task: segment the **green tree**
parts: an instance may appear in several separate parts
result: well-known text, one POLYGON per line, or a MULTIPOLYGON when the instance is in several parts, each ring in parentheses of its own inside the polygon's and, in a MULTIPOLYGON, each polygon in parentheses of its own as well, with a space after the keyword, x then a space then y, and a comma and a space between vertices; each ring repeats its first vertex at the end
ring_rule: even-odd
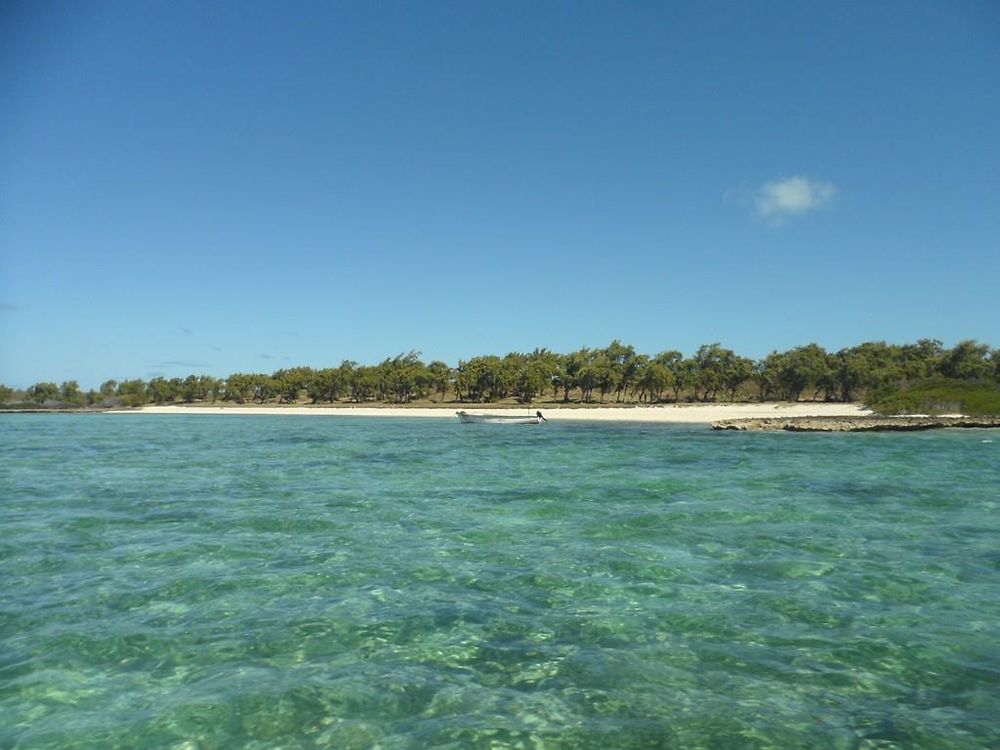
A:
POLYGON ((674 401, 679 400, 679 395, 682 388, 686 385, 684 381, 686 367, 684 364, 685 360, 681 352, 674 350, 667 350, 656 354, 652 361, 663 366, 669 374, 669 380, 664 390, 670 389, 673 393, 673 397, 674 401))
POLYGON ((431 391, 438 395, 438 400, 442 402, 445 400, 452 378, 452 370, 447 364, 441 361, 432 361, 427 367, 427 374, 431 391))
POLYGON ((581 402, 590 403, 593 401, 593 392, 597 387, 601 378, 600 368, 591 361, 582 367, 576 378, 581 395, 581 402))
POLYGON ((223 394, 224 388, 222 381, 207 375, 190 375, 175 385, 171 380, 173 390, 187 403, 198 401, 214 401, 223 394))
POLYGON ((419 352, 412 351, 407 354, 401 354, 391 359, 384 360, 377 368, 378 391, 381 398, 399 403, 406 403, 415 398, 419 398, 426 392, 430 379, 424 364, 419 358, 419 352))
POLYGON ((307 388, 307 392, 313 403, 337 401, 346 391, 347 382, 342 371, 337 368, 325 368, 315 372, 313 377, 307 388))
POLYGON ((377 369, 373 367, 361 366, 352 369, 350 383, 351 400, 355 402, 360 403, 374 399, 378 391, 379 381, 377 369))
POLYGON ((64 403, 75 406, 83 406, 86 400, 85 395, 81 390, 77 381, 72 380, 62 383, 60 389, 60 400, 64 403))
POLYGON ((259 373, 232 373, 224 382, 222 399, 239 403, 261 400, 260 388, 262 383, 268 379, 267 375, 259 373))
POLYGON ((280 396, 281 400, 286 403, 296 403, 303 391, 307 391, 314 376, 314 371, 309 367, 296 367, 288 369, 279 369, 270 376, 273 382, 276 396, 280 396))
POLYGON ((355 371, 358 367, 358 363, 348 360, 343 360, 337 369, 344 393, 350 397, 352 392, 352 384, 354 377, 355 371))
POLYGON ((694 386, 696 398, 703 401, 716 401, 721 393, 725 393, 730 400, 735 399, 739 390, 753 376, 753 362, 746 358, 736 355, 734 351, 723 347, 718 343, 701 346, 692 360, 689 379, 690 384, 694 386))
POLYGON ((182 398, 185 387, 185 379, 180 377, 174 377, 169 379, 167 386, 172 396, 172 400, 177 400, 182 398))
POLYGON ((49 401, 58 401, 60 396, 60 389, 55 383, 49 382, 40 382, 31 386, 28 390, 28 396, 31 401, 38 404, 43 404, 49 401))
POLYGON ((798 401, 802 393, 809 388, 815 389, 827 376, 828 368, 827 352, 816 343, 794 348, 785 353, 780 359, 776 378, 783 397, 789 401, 798 401))
POLYGON ((172 402, 177 398, 178 394, 177 389, 172 382, 161 376, 151 379, 147 385, 148 393, 153 403, 167 403, 172 402))
POLYGON ((475 379, 470 365, 472 361, 459 360, 458 364, 455 371, 454 384, 456 395, 456 399, 461 402, 470 401, 474 401, 474 383, 475 379))
POLYGON ((467 400, 475 402, 484 401, 495 401, 505 398, 509 391, 509 372, 500 357, 494 355, 474 357, 467 361, 460 361, 456 373, 456 385, 460 394, 460 400, 467 400))
POLYGON ((14 389, 8 386, 0 384, 0 403, 7 403, 12 401, 14 393, 14 389))
POLYGON ((569 402, 571 391, 580 388, 580 374, 584 367, 593 359, 594 355, 589 349, 585 348, 559 357, 559 368, 556 375, 557 381, 557 386, 563 390, 563 402, 569 402))
POLYGON ((624 345, 616 339, 604 349, 604 355, 610 363, 610 376, 607 383, 616 391, 616 401, 621 402, 625 394, 634 384, 640 364, 635 349, 630 345, 624 345))
POLYGON ((698 364, 693 358, 687 357, 683 357, 669 368, 675 376, 671 387, 673 392, 673 399, 675 402, 680 401, 682 393, 686 390, 690 390, 697 401, 697 388, 699 379, 698 364))
POLYGON ((578 371, 576 377, 577 384, 581 393, 581 401, 588 403, 593 402, 593 394, 596 389, 599 393, 602 403, 606 395, 614 389, 616 384, 615 373, 611 362, 603 351, 598 350, 588 353, 588 359, 578 371))
POLYGON ((899 382, 901 375, 898 359, 894 354, 892 348, 883 341, 877 342, 866 342, 857 346, 838 351, 834 359, 836 370, 834 377, 840 394, 840 400, 846 402, 854 401, 860 393, 873 391, 890 383, 899 382))
POLYGON ((825 362, 820 377, 816 384, 816 395, 822 392, 824 401, 828 402, 837 401, 839 396, 839 388, 837 380, 837 376, 838 360, 836 354, 827 352, 825 358, 825 362))
POLYGON ((598 388, 601 404, 605 401, 606 396, 613 391, 617 391, 619 387, 619 372, 614 363, 602 351, 592 364, 598 374, 598 388))
POLYGON ((902 377, 909 379, 924 379, 932 376, 939 366, 944 351, 942 342, 934 339, 919 339, 916 344, 907 344, 898 348, 898 353, 900 360, 900 368, 902 377))
POLYGON ((661 401, 663 392, 672 384, 673 374, 664 364, 656 360, 643 362, 639 368, 636 379, 636 388, 640 402, 647 400, 651 403, 661 401))
POLYGON ((225 384, 222 379, 211 376, 202 375, 202 385, 208 401, 213 402, 222 398, 224 392, 225 384))
POLYGON ((536 395, 544 395, 546 390, 550 390, 553 399, 557 398, 560 385, 558 381, 562 371, 562 358, 557 354, 546 348, 537 348, 527 356, 529 360, 544 380, 544 384, 539 389, 536 395))
POLYGON ((774 350, 765 358, 755 362, 751 379, 757 386, 759 390, 759 400, 763 402, 772 400, 778 389, 777 375, 780 369, 782 354, 774 350))
POLYGON ((515 397, 521 403, 530 403, 550 385, 552 380, 552 373, 551 364, 544 359, 532 356, 524 358, 516 364, 516 368, 513 376, 515 397))
POLYGON ((491 355, 479 358, 478 379, 478 391, 483 394, 487 401, 495 402, 506 398, 509 392, 511 373, 510 369, 500 357, 491 355))
POLYGON ((725 387, 727 370, 730 366, 735 355, 733 351, 722 347, 719 343, 700 346, 694 358, 696 398, 702 401, 712 401, 716 400, 720 391, 725 387), (696 394, 700 388, 700 397, 696 394))
POLYGON ((966 380, 981 379, 989 376, 992 369, 991 362, 989 361, 990 347, 984 344, 980 344, 974 340, 965 340, 960 342, 952 349, 944 353, 940 361, 939 370, 942 375, 949 378, 966 380))
POLYGON ((722 381, 722 387, 729 401, 735 401, 740 390, 752 377, 754 370, 754 362, 747 358, 733 354, 725 359, 723 364, 722 381))
POLYGON ((118 385, 118 397, 120 398, 122 405, 130 407, 138 407, 149 403, 150 398, 147 387, 145 382, 140 379, 133 379, 120 382, 118 385))

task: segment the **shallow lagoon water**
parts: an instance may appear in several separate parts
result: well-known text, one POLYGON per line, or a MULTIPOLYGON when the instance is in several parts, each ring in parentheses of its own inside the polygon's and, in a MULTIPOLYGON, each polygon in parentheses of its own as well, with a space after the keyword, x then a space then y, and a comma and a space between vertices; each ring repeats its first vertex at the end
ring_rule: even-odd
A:
POLYGON ((16 748, 865 748, 984 748, 1000 744, 1000 443, 982 431, 828 435, 719 433, 700 426, 587 423, 522 426, 464 425, 437 420, 265 416, 0 415, 0 746, 16 748))

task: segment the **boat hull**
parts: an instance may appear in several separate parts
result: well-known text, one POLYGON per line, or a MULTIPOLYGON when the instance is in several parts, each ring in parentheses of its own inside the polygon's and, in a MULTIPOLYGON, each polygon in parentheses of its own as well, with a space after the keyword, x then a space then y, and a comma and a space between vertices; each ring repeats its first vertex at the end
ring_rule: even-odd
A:
POLYGON ((539 424, 545 420, 539 415, 509 415, 487 414, 472 414, 460 410, 456 414, 462 423, 503 424, 539 424))

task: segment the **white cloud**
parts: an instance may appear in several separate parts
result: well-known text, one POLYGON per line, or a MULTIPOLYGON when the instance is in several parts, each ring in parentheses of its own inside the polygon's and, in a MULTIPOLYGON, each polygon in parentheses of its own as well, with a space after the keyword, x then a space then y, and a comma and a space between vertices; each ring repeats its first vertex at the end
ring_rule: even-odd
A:
POLYGON ((766 182, 754 191, 753 198, 755 210, 760 217, 778 222, 788 217, 799 215, 824 206, 830 203, 837 193, 836 187, 831 183, 796 176, 784 179, 766 182))

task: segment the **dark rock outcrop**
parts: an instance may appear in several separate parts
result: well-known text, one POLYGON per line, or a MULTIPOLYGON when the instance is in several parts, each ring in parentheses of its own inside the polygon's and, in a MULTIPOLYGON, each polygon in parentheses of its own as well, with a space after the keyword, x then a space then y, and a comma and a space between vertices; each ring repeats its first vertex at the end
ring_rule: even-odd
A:
POLYGON ((760 431, 854 432, 875 431, 915 431, 945 428, 1000 428, 1000 417, 973 417, 861 416, 855 417, 813 417, 755 418, 724 420, 711 423, 714 430, 760 431))

